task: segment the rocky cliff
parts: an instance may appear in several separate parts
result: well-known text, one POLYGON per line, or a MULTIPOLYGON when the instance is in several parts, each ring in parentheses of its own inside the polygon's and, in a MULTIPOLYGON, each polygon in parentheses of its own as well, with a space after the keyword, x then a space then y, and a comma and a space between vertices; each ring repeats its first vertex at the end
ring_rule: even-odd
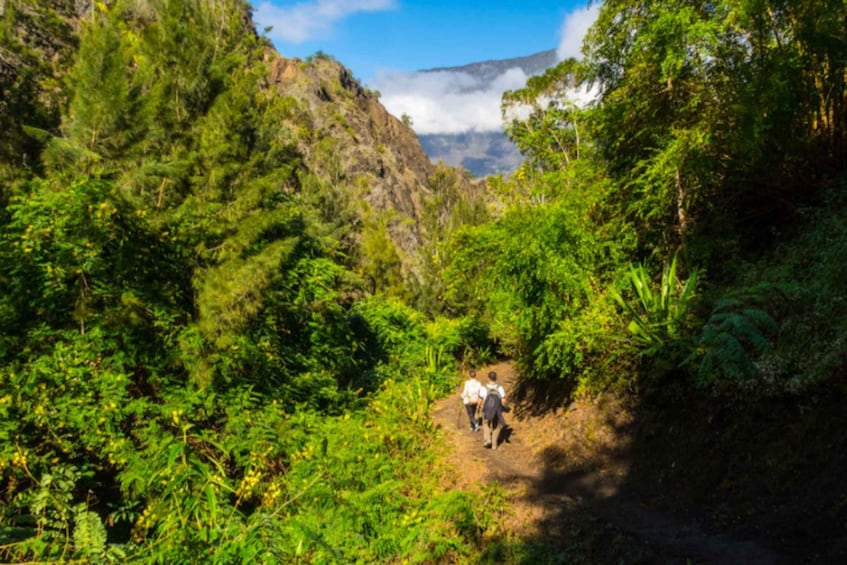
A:
POLYGON ((270 52, 270 84, 277 93, 297 101, 303 113, 299 122, 310 130, 304 135, 298 136, 298 148, 309 170, 330 181, 357 188, 359 196, 373 209, 380 212, 395 210, 408 220, 393 222, 389 227, 394 240, 406 252, 413 252, 419 242, 418 224, 420 220, 422 195, 427 189, 428 178, 434 170, 414 132, 386 110, 379 102, 377 94, 364 88, 343 65, 329 57, 319 56, 306 61, 286 58, 270 52))

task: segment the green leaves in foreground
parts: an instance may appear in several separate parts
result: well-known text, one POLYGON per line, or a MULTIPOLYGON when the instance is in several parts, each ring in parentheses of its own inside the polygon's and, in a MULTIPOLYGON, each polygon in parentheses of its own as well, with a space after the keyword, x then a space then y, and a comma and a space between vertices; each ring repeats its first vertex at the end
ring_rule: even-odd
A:
POLYGON ((627 328, 642 355, 654 356, 682 336, 686 317, 695 294, 699 274, 695 268, 684 282, 679 279, 677 273, 677 255, 665 266, 657 289, 654 285, 645 265, 632 265, 626 278, 635 296, 635 300, 630 302, 624 299, 622 294, 612 288, 612 296, 631 318, 627 328))
MULTIPOLYGON (((0 472, 5 484, 0 510, 0 561, 63 561, 157 563, 306 563, 459 562, 472 551, 485 529, 493 525, 480 500, 466 492, 445 492, 431 445, 435 435, 429 411, 435 388, 424 379, 410 378, 396 366, 384 367, 386 382, 370 399, 367 410, 350 410, 337 417, 310 411, 285 412, 283 404, 237 389, 220 396, 207 391, 169 390, 158 405, 147 404, 135 419, 128 406, 107 404, 104 413, 124 416, 121 426, 112 426, 110 419, 84 430, 64 431, 75 421, 51 407, 27 410, 27 414, 55 410, 61 445, 23 443, 23 437, 6 442, 0 452, 0 472), (54 463, 63 451, 77 455, 72 462, 54 463), (96 463, 76 463, 87 453, 96 463)), ((0 402, 0 430, 12 433, 16 408, 0 402)), ((25 427, 48 436, 50 422, 28 419, 25 427)), ((79 395, 63 395, 61 387, 53 387, 63 405, 79 395)))
POLYGON ((684 363, 696 362, 698 381, 700 385, 710 385, 720 380, 741 381, 750 379, 759 373, 756 362, 758 358, 772 350, 771 336, 775 335, 779 325, 763 307, 768 297, 767 291, 774 289, 763 284, 759 287, 738 292, 723 298, 717 302, 709 318, 697 339, 694 350, 684 363))

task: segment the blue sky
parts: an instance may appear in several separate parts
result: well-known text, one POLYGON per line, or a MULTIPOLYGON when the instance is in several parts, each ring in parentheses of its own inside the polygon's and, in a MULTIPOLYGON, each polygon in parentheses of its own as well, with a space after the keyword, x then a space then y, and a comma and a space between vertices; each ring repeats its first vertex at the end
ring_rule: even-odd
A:
POLYGON ((303 58, 320 50, 333 56, 353 71, 358 78, 368 83, 379 71, 394 70, 410 71, 436 67, 453 66, 485 60, 516 57, 558 47, 561 39, 560 32, 566 15, 586 5, 585 0, 475 0, 254 0, 255 16, 260 33, 267 24, 274 27, 267 34, 283 56, 303 58))

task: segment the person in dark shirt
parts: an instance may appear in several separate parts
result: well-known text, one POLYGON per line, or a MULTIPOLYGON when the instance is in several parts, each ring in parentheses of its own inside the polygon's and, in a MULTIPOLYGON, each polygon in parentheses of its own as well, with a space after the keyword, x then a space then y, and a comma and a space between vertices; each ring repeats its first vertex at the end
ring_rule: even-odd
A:
POLYGON ((503 412, 508 410, 505 405, 506 399, 506 393, 503 387, 496 382, 497 377, 496 372, 492 371, 488 373, 488 382, 480 390, 480 399, 483 409, 483 443, 484 447, 489 447, 493 450, 497 450, 499 434, 506 424, 503 412))

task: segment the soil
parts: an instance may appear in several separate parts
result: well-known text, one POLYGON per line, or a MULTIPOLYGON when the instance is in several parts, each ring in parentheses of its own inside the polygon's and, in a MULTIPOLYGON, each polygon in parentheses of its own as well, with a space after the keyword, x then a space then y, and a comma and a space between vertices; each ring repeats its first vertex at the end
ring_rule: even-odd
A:
POLYGON ((505 499, 496 514, 498 525, 493 539, 481 540, 486 561, 520 563, 705 563, 736 564, 847 563, 847 419, 842 413, 847 393, 828 391, 826 399, 810 397, 815 406, 799 406, 795 399, 775 399, 748 404, 689 398, 671 386, 651 394, 608 394, 571 403, 521 380, 510 363, 502 362, 477 371, 482 376, 493 370, 505 388, 511 409, 497 451, 483 447, 482 432, 471 432, 458 391, 434 404, 432 415, 445 440, 447 464, 455 470, 455 487, 486 495, 491 484, 501 485, 505 499))

